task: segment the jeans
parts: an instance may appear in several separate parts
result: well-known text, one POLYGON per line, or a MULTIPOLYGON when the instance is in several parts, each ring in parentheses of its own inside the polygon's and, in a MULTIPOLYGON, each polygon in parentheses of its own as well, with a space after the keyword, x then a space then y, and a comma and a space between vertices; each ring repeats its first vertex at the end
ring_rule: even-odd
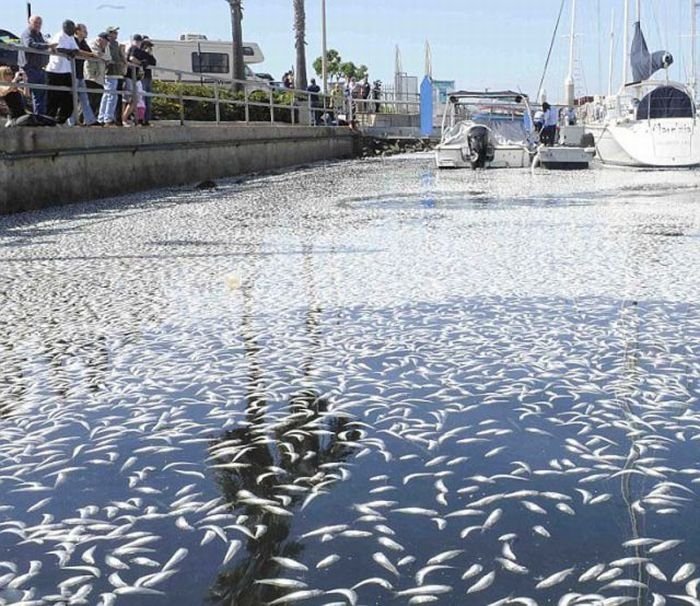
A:
POLYGON ((98 115, 98 121, 104 124, 115 123, 115 114, 117 103, 117 97, 116 92, 119 79, 112 77, 106 77, 105 82, 104 93, 102 98, 98 115))
POLYGON ((143 88, 145 95, 146 110, 145 111, 144 121, 148 124, 151 120, 151 106, 152 100, 149 95, 152 91, 152 78, 146 76, 142 81, 143 88))
MULTIPOLYGON (((33 109, 33 113, 43 115, 45 115, 47 110, 46 101, 46 91, 32 89, 31 93, 33 109)), ((37 84, 46 85, 46 74, 44 70, 35 67, 25 66, 24 70, 27 76, 27 82, 30 84, 37 84)))
POLYGON ((88 95, 89 102, 93 115, 96 116, 99 114, 99 110, 101 102, 103 90, 102 86, 96 82, 90 80, 86 80, 86 84, 87 88, 91 91, 88 95))
MULTIPOLYGON (((96 119, 91 107, 90 101, 87 92, 79 92, 79 102, 83 117, 83 123, 87 125, 95 124, 97 120, 96 119)), ((85 79, 77 81, 79 89, 87 87, 85 79)), ((69 125, 74 126, 72 119, 69 119, 69 125)))

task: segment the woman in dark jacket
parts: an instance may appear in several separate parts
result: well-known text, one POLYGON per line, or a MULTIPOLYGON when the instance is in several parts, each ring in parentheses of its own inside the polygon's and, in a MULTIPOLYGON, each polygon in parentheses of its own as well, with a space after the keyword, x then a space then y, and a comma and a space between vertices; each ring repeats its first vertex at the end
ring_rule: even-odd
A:
POLYGON ((15 73, 9 66, 0 66, 0 99, 6 104, 8 111, 8 118, 5 124, 6 127, 19 126, 56 126, 56 121, 46 116, 26 112, 25 98, 28 94, 26 88, 22 84, 27 81, 25 73, 21 70, 15 73))
POLYGON ((23 93, 19 87, 24 81, 24 72, 20 70, 15 74, 9 66, 0 66, 0 97, 5 103, 8 109, 8 120, 5 126, 11 126, 26 113, 23 93))

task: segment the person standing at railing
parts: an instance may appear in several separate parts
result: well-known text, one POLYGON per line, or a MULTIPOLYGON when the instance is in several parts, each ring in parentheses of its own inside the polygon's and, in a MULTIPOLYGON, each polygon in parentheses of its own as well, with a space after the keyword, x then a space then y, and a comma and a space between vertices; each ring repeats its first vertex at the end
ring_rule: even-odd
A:
POLYGON ((333 87, 331 91, 331 95, 332 109, 334 117, 337 120, 339 114, 343 113, 344 92, 339 82, 336 82, 333 87))
POLYGON ((309 97, 311 112, 311 122, 313 126, 319 125, 321 112, 319 108, 321 107, 320 94, 319 96, 321 90, 314 78, 312 78, 308 87, 307 88, 307 92, 311 93, 309 97))
MULTIPOLYGON (((49 60, 48 55, 26 52, 20 52, 18 58, 19 65, 26 74, 28 84, 45 85, 47 76, 45 70, 49 60)), ((41 51, 48 51, 54 49, 56 44, 50 44, 45 40, 41 31, 43 23, 41 16, 34 15, 30 17, 27 28, 21 35, 21 45, 41 51)), ((34 114, 45 114, 47 109, 46 102, 47 90, 30 89, 34 114)))
MULTIPOLYGON (((76 59, 75 63, 76 69, 76 78, 78 89, 86 89, 85 67, 87 56, 94 58, 90 45, 87 42, 88 31, 85 23, 76 25, 75 38, 76 43, 86 58, 76 59)), ((87 91, 82 91, 78 93, 80 107, 83 117, 83 124, 86 126, 92 126, 97 124, 97 120, 91 107, 87 91)), ((68 122, 71 126, 75 125, 71 117, 68 122)))
POLYGON ((105 126, 113 126, 115 123, 118 109, 120 105, 118 97, 118 91, 123 87, 123 78, 126 71, 126 59, 123 51, 118 42, 119 27, 109 26, 106 31, 109 38, 108 46, 110 57, 110 61, 107 65, 105 80, 105 86, 98 117, 98 121, 105 126))
POLYGON ((70 60, 79 54, 79 48, 74 37, 76 30, 75 22, 67 19, 63 24, 62 30, 54 38, 57 42, 55 53, 50 58, 46 68, 47 80, 50 86, 67 88, 69 90, 49 90, 47 97, 47 108, 46 115, 56 120, 57 124, 64 124, 72 116, 74 107, 71 89, 73 82, 73 68, 70 60))
POLYGON ((89 60, 85 65, 85 82, 88 89, 96 91, 88 94, 89 103, 94 115, 99 116, 100 105, 105 84, 105 78, 107 63, 111 62, 111 55, 109 51, 109 35, 105 32, 101 32, 90 46, 92 53, 99 60, 89 60))
POLYGON ((154 43, 145 35, 141 47, 146 55, 144 62, 144 76, 142 82, 144 94, 145 111, 143 118, 143 126, 149 126, 151 121, 152 101, 150 95, 152 91, 153 73, 152 68, 157 65, 157 60, 153 53, 154 43))
POLYGON ((360 87, 360 96, 363 101, 361 105, 361 111, 366 113, 370 113, 371 109, 369 104, 367 102, 370 96, 371 92, 371 87, 369 83, 368 76, 365 76, 362 81, 360 87))
MULTIPOLYGON (((149 107, 143 93, 151 91, 152 77, 152 71, 150 68, 156 65, 156 59, 147 49, 152 49, 153 43, 148 39, 136 33, 132 39, 132 44, 127 53, 127 60, 130 66, 135 65, 139 66, 139 76, 136 83, 138 89, 137 94, 132 103, 131 112, 136 113, 140 101, 146 104, 146 111, 149 107), (145 82, 148 75, 148 83, 145 82)), ((144 124, 151 119, 149 115, 147 120, 145 111, 142 120, 144 124)))

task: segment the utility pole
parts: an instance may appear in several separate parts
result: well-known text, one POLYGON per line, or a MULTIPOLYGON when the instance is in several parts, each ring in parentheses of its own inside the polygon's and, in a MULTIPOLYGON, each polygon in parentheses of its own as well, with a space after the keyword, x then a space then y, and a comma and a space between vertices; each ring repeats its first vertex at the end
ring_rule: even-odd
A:
POLYGON ((569 59, 569 72, 565 84, 565 96, 567 107, 573 107, 575 103, 575 90, 574 71, 575 49, 575 38, 576 34, 575 30, 576 24, 576 0, 572 0, 571 9, 571 27, 570 36, 569 59))
POLYGON ((322 70, 323 90, 324 94, 328 94, 328 87, 327 82, 328 78, 327 67, 327 30, 326 7, 326 0, 321 0, 322 22, 322 70))
POLYGON ((612 96, 613 92, 614 63, 614 53, 615 31, 615 11, 613 7, 611 18, 610 44, 609 57, 609 69, 608 92, 608 96, 612 96))
POLYGON ((239 82, 234 82, 237 80, 245 80, 245 73, 243 53, 242 28, 242 0, 226 0, 230 4, 232 27, 232 91, 239 92, 243 90, 243 84, 239 82))

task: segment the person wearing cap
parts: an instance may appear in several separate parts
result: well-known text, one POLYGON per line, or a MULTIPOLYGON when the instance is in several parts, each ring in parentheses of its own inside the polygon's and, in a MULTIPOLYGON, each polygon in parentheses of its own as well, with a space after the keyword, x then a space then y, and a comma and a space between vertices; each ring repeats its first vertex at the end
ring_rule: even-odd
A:
POLYGON ((150 124, 152 109, 152 99, 150 95, 152 91, 153 73, 152 68, 157 65, 157 60, 153 53, 154 43, 145 35, 142 45, 142 49, 148 54, 148 67, 145 68, 144 73, 143 86, 145 94, 145 100, 144 125, 148 126, 150 124))
POLYGON ((135 53, 139 52, 143 38, 139 33, 132 36, 131 44, 126 52, 127 62, 127 73, 124 82, 123 110, 121 116, 123 126, 130 126, 132 117, 136 120, 136 114, 137 106, 143 93, 143 88, 141 82, 143 75, 142 65, 140 60, 136 58, 135 53))
POLYGON ((152 53, 153 44, 148 37, 135 34, 132 38, 132 45, 129 49, 127 56, 129 63, 137 65, 141 68, 141 84, 145 98, 146 108, 144 116, 144 124, 148 124, 150 120, 150 98, 148 95, 152 89, 152 69, 157 63, 155 58, 152 53))
POLYGON ((85 81, 87 89, 95 90, 88 95, 91 108, 95 115, 99 115, 99 110, 105 83, 105 77, 107 64, 111 61, 111 54, 109 48, 109 35, 105 32, 101 32, 89 47, 97 60, 88 61, 85 65, 85 81))
POLYGON ((107 69, 105 79, 105 91, 102 98, 99 112, 98 121, 106 126, 114 125, 117 121, 121 122, 121 100, 118 94, 123 88, 123 82, 126 71, 126 57, 124 52, 118 41, 119 27, 111 26, 106 29, 109 40, 109 49, 111 57, 111 62, 107 65, 107 69))

